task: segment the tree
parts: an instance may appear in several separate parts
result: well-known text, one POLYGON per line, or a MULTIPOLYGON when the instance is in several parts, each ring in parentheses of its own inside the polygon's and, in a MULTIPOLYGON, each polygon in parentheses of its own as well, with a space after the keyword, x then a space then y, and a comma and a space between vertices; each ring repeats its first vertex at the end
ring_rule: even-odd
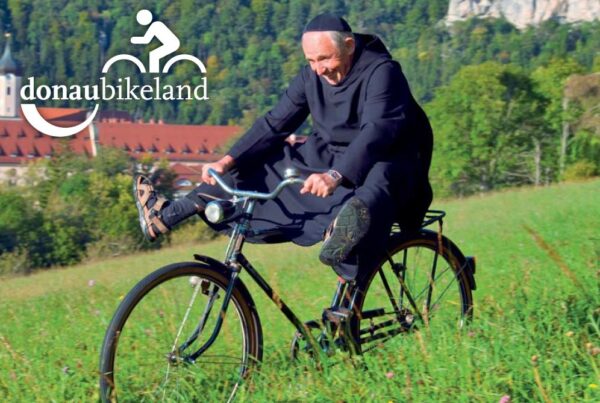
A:
POLYGON ((593 165, 596 172, 600 172, 600 72, 586 75, 574 75, 568 78, 565 84, 565 96, 578 112, 577 117, 572 126, 574 135, 569 145, 568 156, 568 162, 575 163, 579 161, 593 165))
POLYGON ((565 169, 568 143, 571 133, 571 125, 576 118, 573 113, 569 109, 569 100, 565 93, 565 85, 567 78, 573 74, 582 72, 583 68, 578 63, 571 59, 553 59, 546 67, 540 67, 533 72, 532 77, 536 85, 536 90, 539 95, 547 100, 547 105, 544 116, 544 120, 548 131, 548 137, 552 138, 558 154, 558 174, 561 176, 565 169))
POLYGON ((460 70, 447 86, 442 87, 436 92, 434 100, 426 107, 431 119, 436 141, 433 163, 433 182, 446 194, 464 195, 478 191, 485 191, 508 185, 531 182, 531 167, 525 163, 523 157, 532 151, 531 135, 535 132, 535 126, 530 123, 540 115, 540 103, 533 93, 528 77, 515 67, 489 62, 480 65, 468 66, 460 70))

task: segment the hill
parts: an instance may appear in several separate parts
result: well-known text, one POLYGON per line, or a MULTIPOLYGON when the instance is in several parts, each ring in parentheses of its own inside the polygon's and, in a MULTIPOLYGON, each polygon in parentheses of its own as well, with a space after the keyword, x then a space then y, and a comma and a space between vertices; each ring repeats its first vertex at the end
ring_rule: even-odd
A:
MULTIPOLYGON (((400 337, 375 354, 365 356, 368 372, 344 364, 319 372, 296 367, 286 357, 293 330, 272 304, 241 274, 253 293, 265 331, 265 363, 252 388, 241 388, 238 401, 300 400, 305 401, 437 401, 462 400, 496 401, 508 394, 513 400, 594 401, 600 400, 600 249, 598 201, 600 180, 538 188, 526 188, 468 198, 438 202, 433 206, 448 211, 444 232, 467 253, 478 257, 475 321, 464 333, 433 334, 424 331, 400 337)), ((65 269, 47 271, 26 277, 0 279, 0 399, 4 401, 93 400, 98 398, 97 379, 98 354, 103 334, 120 299, 143 275, 170 262, 192 260, 193 252, 221 257, 226 244, 224 239, 202 245, 187 245, 143 254, 100 261, 65 269)), ((328 303, 336 279, 330 270, 317 263, 317 248, 304 249, 290 245, 248 246, 246 252, 258 269, 305 320, 316 318, 328 303)))

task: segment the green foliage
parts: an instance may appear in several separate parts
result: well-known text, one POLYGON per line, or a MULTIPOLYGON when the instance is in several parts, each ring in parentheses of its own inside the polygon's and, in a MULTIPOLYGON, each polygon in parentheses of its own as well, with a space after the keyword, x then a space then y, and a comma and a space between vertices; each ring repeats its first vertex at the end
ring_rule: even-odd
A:
MULTIPOLYGON (((599 215, 590 213, 596 211, 600 184, 599 180, 537 188, 528 188, 435 204, 448 212, 443 230, 467 254, 477 256, 474 322, 462 333, 452 329, 435 333, 426 328, 400 335, 364 356, 365 367, 354 365, 341 351, 332 358, 342 363, 317 369, 312 364, 288 359, 290 343, 295 330, 245 273, 238 278, 248 286, 260 315, 264 333, 264 363, 248 382, 242 383, 235 400, 242 402, 297 401, 434 402, 498 401, 507 394, 514 401, 544 400, 542 390, 550 401, 600 401, 598 357, 600 353, 599 276, 600 244, 598 240, 599 215), (532 228, 556 252, 552 258, 522 226, 532 228), (573 274, 571 278, 563 271, 565 267, 573 274)), ((98 401, 98 350, 111 317, 127 292, 144 276, 158 268, 174 262, 192 260, 194 252, 221 258, 228 242, 221 240, 201 245, 184 245, 132 256, 112 258, 59 271, 40 272, 25 278, 4 279, 0 284, 0 311, 4 313, 0 326, 0 394, 5 401, 98 401)), ((246 245, 244 253, 303 322, 320 317, 335 289, 336 274, 318 262, 318 248, 304 248, 288 244, 270 245, 246 245)), ((197 392, 199 401, 222 401, 222 391, 213 388, 197 392)), ((157 358, 157 372, 166 370, 163 355, 157 358)))
POLYGON ((443 194, 452 194, 463 195, 518 183, 518 179, 529 176, 529 166, 523 163, 530 146, 530 139, 538 134, 535 120, 539 115, 542 102, 533 91, 529 78, 522 71, 511 66, 492 62, 488 62, 480 65, 466 67, 460 70, 448 85, 439 89, 434 100, 426 108, 431 118, 434 131, 437 140, 432 169, 434 183, 441 189, 443 194))
POLYGON ((177 229, 169 234, 169 243, 173 245, 179 245, 189 243, 204 243, 207 241, 215 239, 218 235, 215 231, 210 228, 205 222, 196 216, 187 220, 176 228, 177 229))
MULTIPOLYGON (((97 81, 102 64, 115 54, 128 53, 147 63, 148 47, 132 45, 128 39, 146 30, 135 22, 135 11, 148 7, 157 19, 167 24, 181 40, 181 51, 198 56, 207 67, 210 102, 145 102, 109 103, 102 107, 127 110, 137 117, 181 123, 208 124, 238 124, 246 128, 273 105, 304 62, 299 40, 304 23, 317 14, 328 10, 345 16, 356 32, 374 33, 382 37, 391 53, 400 62, 414 93, 430 115, 435 134, 435 151, 431 174, 436 195, 462 195, 517 185, 550 183, 562 179, 561 172, 581 160, 590 161, 600 171, 600 148, 597 107, 598 82, 586 73, 599 70, 600 22, 562 25, 553 20, 519 31, 502 19, 479 20, 473 19, 447 26, 441 21, 446 14, 447 0, 353 1, 327 0, 317 3, 306 0, 271 2, 260 0, 228 0, 215 3, 193 0, 175 2, 159 1, 150 6, 138 0, 92 2, 76 1, 7 0, 0 3, 0 28, 11 26, 13 53, 24 69, 24 77, 34 76, 42 84, 90 84, 97 81)), ((137 165, 122 151, 102 147, 94 160, 72 154, 66 141, 56 157, 39 163, 28 172, 27 184, 13 200, 28 207, 10 214, 1 215, 0 253, 28 257, 32 268, 77 262, 85 256, 121 253, 149 247, 138 233, 128 180, 137 171, 152 175, 158 191, 170 198, 174 175, 162 161, 156 171, 151 156, 137 165), (70 226, 80 224, 76 232, 70 226)), ((182 62, 163 80, 171 84, 198 84, 200 78, 192 64, 182 62)), ((140 74, 127 63, 117 63, 107 78, 130 76, 134 84, 148 84, 153 76, 140 74)), ((84 107, 74 100, 59 106, 84 107)), ((310 133, 310 120, 299 132, 310 133)))
POLYGON ((568 166, 564 173, 564 179, 568 181, 571 180, 585 179, 590 178, 598 174, 596 164, 590 161, 582 160, 568 166))
MULTIPOLYGON (((503 20, 471 20, 455 24, 448 29, 441 21, 447 10, 448 0, 359 1, 349 2, 329 0, 317 4, 307 0, 271 2, 261 0, 210 2, 191 0, 170 3, 161 1, 151 6, 139 0, 123 2, 107 1, 90 4, 82 0, 49 3, 41 0, 8 0, 2 8, 2 21, 13 30, 13 51, 24 67, 24 77, 35 76, 40 82, 60 84, 88 84, 97 81, 103 63, 116 54, 127 53, 147 61, 147 47, 131 45, 129 38, 143 33, 145 28, 135 22, 135 12, 142 8, 149 8, 157 19, 167 24, 181 40, 181 51, 197 56, 207 65, 210 102, 192 105, 188 102, 148 102, 108 103, 110 109, 126 109, 137 116, 161 118, 169 122, 223 124, 240 122, 245 110, 267 111, 304 62, 299 42, 303 26, 317 13, 329 11, 344 15, 357 32, 375 33, 381 36, 392 53, 398 56, 415 94, 420 101, 431 101, 436 87, 448 83, 451 77, 464 66, 492 60, 502 63, 513 63, 529 71, 548 64, 552 59, 570 57, 588 70, 596 63, 600 33, 600 23, 564 25, 549 21, 521 32, 503 20)), ((196 83, 199 77, 195 69, 184 62, 165 81, 173 83, 196 83)), ((152 77, 139 74, 126 63, 118 63, 111 70, 110 77, 129 75, 136 84, 149 84, 152 77)), ((60 106, 83 107, 76 101, 68 101, 60 106)))
POLYGON ((2 262, 0 272, 5 273, 28 273, 31 268, 45 265, 45 255, 47 248, 45 242, 48 237, 46 230, 39 225, 43 220, 41 212, 36 209, 31 202, 22 195, 18 188, 0 189, 0 225, 0 258, 2 262))
MULTIPOLYGON (((132 161, 128 155, 120 150, 108 148, 101 148, 97 157, 91 160, 73 153, 66 142, 59 152, 50 159, 31 166, 25 178, 27 185, 22 188, 11 186, 0 188, 0 202, 4 207, 0 212, 0 273, 27 273, 34 268, 69 265, 80 262, 83 258, 129 253, 143 249, 159 247, 164 240, 151 244, 145 241, 139 228, 137 212, 131 192, 132 171, 132 161)), ((175 175, 164 160, 157 164, 155 180, 159 181, 158 190, 171 197, 175 175)))

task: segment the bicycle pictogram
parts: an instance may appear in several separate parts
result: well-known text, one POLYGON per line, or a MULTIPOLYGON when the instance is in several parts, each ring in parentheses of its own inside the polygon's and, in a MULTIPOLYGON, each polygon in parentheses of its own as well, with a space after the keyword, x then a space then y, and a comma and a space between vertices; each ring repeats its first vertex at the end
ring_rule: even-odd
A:
POLYGON ((177 51, 180 46, 180 42, 177 36, 161 21, 156 21, 152 22, 153 16, 149 10, 143 9, 136 14, 136 19, 139 24, 144 26, 148 25, 148 28, 144 36, 133 37, 129 40, 133 44, 149 44, 155 37, 163 45, 149 52, 149 67, 147 70, 143 63, 135 56, 127 54, 119 54, 109 59, 104 65, 101 73, 106 74, 112 65, 119 61, 129 61, 136 65, 138 69, 141 73, 168 73, 170 69, 176 62, 183 61, 189 61, 195 63, 202 73, 206 73, 206 69, 203 63, 199 59, 192 55, 186 54, 178 54, 168 60, 164 65, 161 72, 160 65, 161 59, 177 51))

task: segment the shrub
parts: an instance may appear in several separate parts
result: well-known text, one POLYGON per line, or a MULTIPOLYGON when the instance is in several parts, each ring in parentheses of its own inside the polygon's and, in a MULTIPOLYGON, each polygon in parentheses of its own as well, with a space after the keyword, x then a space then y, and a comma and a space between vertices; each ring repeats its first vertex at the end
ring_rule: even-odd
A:
POLYGON ((568 166, 565 171, 563 175, 563 179, 568 181, 571 180, 576 180, 588 178, 592 177, 597 175, 597 169, 596 165, 592 162, 587 160, 580 160, 568 166))
POLYGON ((192 217, 182 224, 176 227, 172 233, 170 233, 169 240, 170 243, 176 245, 184 243, 203 242, 214 239, 219 235, 198 217, 192 217))
POLYGON ((32 267, 31 262, 26 251, 20 249, 16 249, 11 252, 0 253, 0 275, 21 274, 27 274, 31 271, 32 267))

